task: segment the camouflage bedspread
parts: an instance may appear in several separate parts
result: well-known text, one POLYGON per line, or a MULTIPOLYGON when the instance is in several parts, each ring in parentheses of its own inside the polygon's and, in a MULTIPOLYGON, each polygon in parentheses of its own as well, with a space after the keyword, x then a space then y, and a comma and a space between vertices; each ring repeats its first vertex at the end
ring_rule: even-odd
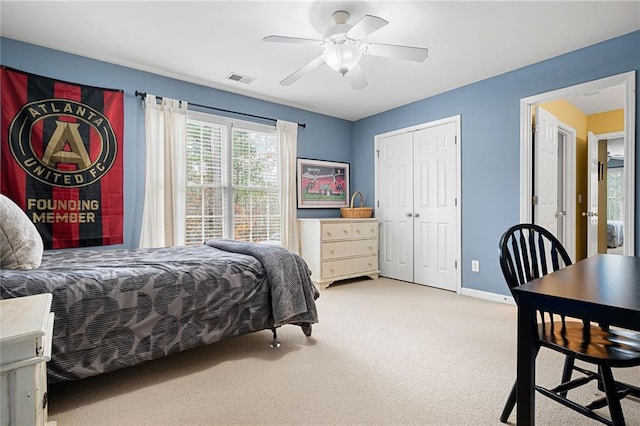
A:
POLYGON ((228 252, 204 246, 149 249, 78 250, 45 252, 41 267, 35 270, 23 271, 0 270, 0 299, 49 292, 53 294, 52 310, 55 314, 52 359, 48 364, 49 382, 78 379, 111 371, 226 338, 272 327, 274 323, 267 275, 261 263, 253 256, 228 252))

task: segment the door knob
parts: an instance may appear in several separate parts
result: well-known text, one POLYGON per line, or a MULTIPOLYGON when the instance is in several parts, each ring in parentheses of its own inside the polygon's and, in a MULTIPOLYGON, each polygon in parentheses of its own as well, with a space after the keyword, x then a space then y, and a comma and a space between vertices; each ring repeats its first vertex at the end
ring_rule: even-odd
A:
POLYGON ((405 215, 407 217, 412 217, 412 213, 408 212, 406 212, 405 215))
POLYGON ((418 212, 414 213, 414 217, 419 217, 420 215, 420 213, 416 213, 418 212))

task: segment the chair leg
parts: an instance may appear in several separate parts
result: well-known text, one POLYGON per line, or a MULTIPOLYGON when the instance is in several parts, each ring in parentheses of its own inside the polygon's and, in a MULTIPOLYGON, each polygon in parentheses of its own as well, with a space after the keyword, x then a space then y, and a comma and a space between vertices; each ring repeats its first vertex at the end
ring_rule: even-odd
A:
POLYGON ((624 426, 625 422, 617 390, 617 387, 612 374, 611 368, 607 366, 602 366, 600 370, 604 387, 613 425, 618 426, 624 426))
POLYGON ((500 419, 501 423, 507 423, 509 417, 516 403, 516 389, 517 381, 513 386, 508 398, 506 402, 502 413, 500 419))
POLYGON ((605 391, 604 384, 602 378, 602 367, 600 366, 598 366, 598 373, 599 377, 597 380, 597 386, 598 390, 603 392, 605 391))
MULTIPOLYGON (((569 381, 571 379, 575 362, 575 358, 567 356, 565 359, 563 370, 562 378, 562 382, 560 383, 565 383, 569 381)), ((567 391, 560 392, 560 396, 566 397, 567 395, 567 391)))
MULTIPOLYGON (((513 410, 516 403, 516 398, 517 380, 513 386, 511 390, 502 412, 500 419, 501 423, 507 423, 508 419, 510 415, 513 410)), ((537 358, 537 354, 538 354, 541 347, 537 344, 534 357, 537 358)))

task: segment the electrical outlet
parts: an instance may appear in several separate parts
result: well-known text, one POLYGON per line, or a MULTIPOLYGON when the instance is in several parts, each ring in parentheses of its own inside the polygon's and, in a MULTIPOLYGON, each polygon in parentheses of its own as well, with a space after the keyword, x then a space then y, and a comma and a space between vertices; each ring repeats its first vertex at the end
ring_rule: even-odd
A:
POLYGON ((471 264, 471 268, 473 272, 479 272, 480 268, 479 260, 472 260, 471 264))

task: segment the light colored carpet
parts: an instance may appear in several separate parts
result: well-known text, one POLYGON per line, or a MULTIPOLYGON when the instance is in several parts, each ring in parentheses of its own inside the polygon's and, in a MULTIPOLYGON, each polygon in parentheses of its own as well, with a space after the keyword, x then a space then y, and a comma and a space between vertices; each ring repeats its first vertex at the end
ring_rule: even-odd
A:
MULTIPOLYGON (((279 329, 280 349, 270 349, 271 332, 265 331, 231 339, 109 374, 50 386, 49 418, 60 425, 439 425, 500 425, 499 416, 515 376, 516 310, 514 306, 486 301, 432 288, 382 278, 344 283, 322 290, 318 304, 320 323, 314 325, 312 337, 305 337, 299 327, 286 326, 279 329)), ((537 394, 536 399, 536 418, 539 425, 592 425, 599 424, 537 394)), ((538 358, 538 381, 542 384, 555 384, 561 375, 562 356, 543 348, 538 358)), ((628 425, 640 425, 640 401, 627 398, 622 403, 628 425)), ((616 378, 640 384, 640 368, 614 371, 616 378)), ((595 385, 570 392, 582 401, 599 393, 595 385)), ((515 410, 509 421, 515 423, 515 410)))

